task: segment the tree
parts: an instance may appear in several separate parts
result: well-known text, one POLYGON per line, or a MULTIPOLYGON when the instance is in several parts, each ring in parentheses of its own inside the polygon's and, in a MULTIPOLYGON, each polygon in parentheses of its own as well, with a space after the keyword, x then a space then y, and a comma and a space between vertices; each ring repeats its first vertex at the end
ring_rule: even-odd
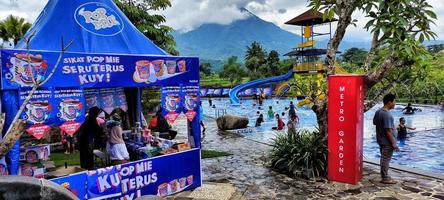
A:
POLYGON ((166 22, 165 16, 157 14, 149 14, 150 12, 155 11, 163 10, 171 6, 170 0, 114 0, 116 4, 123 12, 128 18, 137 28, 141 32, 158 46, 169 53, 173 55, 180 55, 176 48, 176 44, 174 38, 171 33, 174 30, 170 27, 162 24, 166 22))
POLYGON ((241 82, 243 77, 245 73, 241 66, 241 64, 237 62, 237 56, 233 56, 229 58, 228 57, 227 63, 223 65, 223 68, 219 75, 220 78, 225 78, 229 79, 231 87, 233 87, 235 83, 237 83, 241 82))
MULTIPOLYGON (((363 65, 365 75, 365 90, 368 91, 378 84, 385 82, 375 96, 370 99, 367 95, 366 110, 375 105, 380 98, 403 80, 399 79, 386 80, 386 77, 398 69, 402 69, 406 65, 411 66, 418 65, 422 65, 428 56, 427 52, 421 44, 424 39, 432 39, 437 35, 430 30, 430 25, 436 17, 436 14, 431 10, 431 6, 424 0, 407 0, 391 1, 369 0, 344 0, 340 1, 336 0, 310 0, 310 5, 312 5, 314 10, 319 10, 324 11, 324 18, 332 18, 335 14, 338 16, 337 29, 328 44, 325 62, 327 66, 327 75, 335 74, 335 58, 338 47, 342 40, 348 26, 357 22, 352 18, 352 14, 359 9, 370 18, 364 28, 370 31, 372 35, 372 45, 363 65)), ((314 104, 312 108, 316 114, 319 127, 320 133, 327 134, 327 101, 316 97, 311 99, 314 104)), ((323 92, 325 96, 327 92, 326 87, 323 92)))
POLYGON ((275 76, 279 74, 278 72, 279 68, 279 55, 277 51, 273 50, 269 52, 267 59, 267 65, 270 70, 272 76, 275 76))
POLYGON ((433 54, 437 53, 443 50, 444 50, 444 44, 437 44, 435 45, 431 45, 427 47, 428 51, 433 54))
POLYGON ((258 68, 262 65, 266 63, 266 53, 263 48, 258 42, 254 41, 253 41, 250 46, 247 46, 247 49, 245 57, 245 64, 248 69, 252 72, 256 72, 258 68))
POLYGON ((0 38, 4 41, 8 41, 12 40, 15 46, 15 44, 16 44, 23 38, 24 34, 28 31, 31 26, 31 24, 27 22, 26 23, 24 18, 16 17, 12 15, 9 15, 6 19, 0 22, 0 38))
MULTIPOLYGON (((66 46, 62 36, 61 41, 61 49, 59 55, 55 64, 51 71, 45 79, 41 79, 31 70, 30 74, 32 78, 33 85, 28 95, 24 100, 17 112, 15 116, 3 137, 3 139, 0 143, 0 158, 3 158, 11 149, 17 141, 22 135, 25 131, 26 124, 26 120, 19 119, 29 101, 30 101, 35 91, 49 81, 54 74, 60 63, 63 57, 64 53, 68 50, 71 45, 73 41, 71 40, 66 46)), ((33 35, 26 39, 27 53, 26 53, 28 65, 31 66, 31 55, 29 49, 29 44, 33 36, 33 35)), ((0 119, 0 130, 2 130, 4 125, 4 114, 0 119)))
POLYGON ((360 48, 353 47, 353 48, 348 49, 341 55, 343 63, 344 62, 345 62, 344 69, 345 67, 348 72, 352 72, 359 68, 361 68, 363 65, 365 60, 368 53, 368 51, 364 49, 360 48))
POLYGON ((207 76, 212 74, 212 70, 211 72, 212 67, 210 63, 201 63, 200 66, 200 72, 207 76))

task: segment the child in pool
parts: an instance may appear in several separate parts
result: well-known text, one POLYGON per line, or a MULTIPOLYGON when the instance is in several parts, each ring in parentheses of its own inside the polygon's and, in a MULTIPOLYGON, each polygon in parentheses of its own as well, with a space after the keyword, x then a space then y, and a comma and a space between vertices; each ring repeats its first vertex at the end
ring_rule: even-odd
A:
POLYGON ((269 106, 268 115, 269 119, 273 119, 274 115, 274 110, 273 112, 272 106, 269 106))
POLYGON ((279 114, 274 115, 276 116, 277 123, 277 127, 274 127, 271 129, 276 130, 283 130, 285 126, 285 124, 282 119, 279 115, 279 114))
POLYGON ((397 128, 396 126, 398 133, 398 140, 405 140, 407 136, 407 129, 410 130, 414 130, 417 128, 411 127, 406 126, 406 121, 404 117, 402 117, 399 119, 400 124, 398 124, 397 128))

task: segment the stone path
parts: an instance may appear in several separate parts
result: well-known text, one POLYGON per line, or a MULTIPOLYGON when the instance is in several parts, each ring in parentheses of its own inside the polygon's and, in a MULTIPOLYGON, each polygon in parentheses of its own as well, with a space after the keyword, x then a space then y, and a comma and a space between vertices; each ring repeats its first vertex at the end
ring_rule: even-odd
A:
MULTIPOLYGON (((223 151, 234 154, 230 156, 202 160, 203 182, 211 185, 224 184, 225 186, 217 187, 220 190, 213 189, 213 191, 225 191, 224 187, 228 185, 234 186, 235 192, 231 195, 231 199, 444 199, 444 181, 420 176, 395 170, 390 170, 391 176, 399 182, 394 185, 386 185, 379 183, 380 178, 379 173, 379 166, 366 163, 364 165, 364 177, 358 185, 353 185, 330 182, 326 180, 319 180, 315 182, 303 179, 295 178, 291 178, 287 176, 276 172, 267 167, 267 154, 270 149, 270 146, 250 140, 228 133, 218 132, 212 122, 207 121, 207 134, 203 142, 203 149, 207 149, 223 151)), ((198 195, 199 189, 185 194, 181 194, 169 199, 214 199, 198 195)))

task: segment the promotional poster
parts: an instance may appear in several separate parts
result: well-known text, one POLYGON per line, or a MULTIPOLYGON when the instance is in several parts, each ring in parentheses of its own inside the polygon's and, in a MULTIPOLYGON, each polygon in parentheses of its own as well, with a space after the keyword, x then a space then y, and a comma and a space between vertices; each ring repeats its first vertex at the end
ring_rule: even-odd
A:
POLYGON ((54 101, 57 106, 57 124, 60 124, 60 129, 67 134, 71 136, 78 130, 85 119, 85 108, 84 110, 85 101, 83 93, 83 90, 79 89, 55 89, 54 92, 54 101))
POLYGON ((182 105, 181 97, 180 92, 181 94, 181 90, 180 86, 164 86, 166 87, 162 87, 161 96, 161 104, 163 108, 162 113, 168 121, 172 124, 173 124, 179 115, 182 111, 183 103, 182 105))
MULTIPOLYGON (((198 110, 200 106, 199 86, 183 86, 182 89, 181 96, 183 103, 184 107, 183 111, 187 118, 190 122, 193 121, 196 116, 198 110)), ((222 91, 221 88, 220 91, 222 91)))
MULTIPOLYGON (((26 106, 20 118, 28 121, 26 132, 31 135, 40 140, 44 135, 50 131, 50 126, 47 124, 53 124, 57 122, 56 116, 57 110, 52 106, 57 104, 54 102, 53 93, 52 89, 37 89, 33 94, 30 100, 26 106)), ((20 105, 22 104, 31 91, 27 89, 19 90, 19 101, 20 105)))

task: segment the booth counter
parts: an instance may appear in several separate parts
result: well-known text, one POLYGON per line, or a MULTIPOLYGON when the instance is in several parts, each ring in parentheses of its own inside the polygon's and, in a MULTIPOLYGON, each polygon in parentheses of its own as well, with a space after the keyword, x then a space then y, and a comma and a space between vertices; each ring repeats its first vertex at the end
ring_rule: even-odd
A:
MULTIPOLYGON (((88 108, 100 104, 102 108, 111 107, 121 101, 122 95, 106 95, 110 88, 133 88, 138 89, 130 91, 140 92, 140 88, 156 86, 161 88, 161 103, 164 116, 170 123, 174 123, 179 115, 185 115, 188 122, 188 141, 191 149, 140 160, 124 164, 74 174, 51 180, 66 188, 82 199, 110 199, 117 198, 134 199, 140 196, 150 194, 165 196, 201 186, 200 149, 200 139, 199 108, 200 104, 199 71, 199 63, 197 58, 189 57, 103 54, 75 53, 65 53, 59 66, 55 69, 53 77, 33 95, 21 118, 28 120, 27 133, 36 137, 46 134, 49 126, 58 126, 74 133, 83 121, 88 108), (101 93, 85 95, 85 91, 90 92, 92 88, 99 89, 101 93)), ((44 79, 54 68, 59 53, 47 51, 1 50, 2 64, 2 89, 3 111, 8 116, 13 116, 17 111, 20 104, 33 84, 29 74, 33 74, 44 79), (24 58, 37 58, 29 62, 24 58)), ((136 105, 134 109, 136 113, 140 113, 141 107, 140 93, 133 99, 126 97, 128 107, 136 105)), ((136 114, 134 120, 141 123, 141 115, 136 114)), ((8 165, 11 171, 13 165, 8 165)))

